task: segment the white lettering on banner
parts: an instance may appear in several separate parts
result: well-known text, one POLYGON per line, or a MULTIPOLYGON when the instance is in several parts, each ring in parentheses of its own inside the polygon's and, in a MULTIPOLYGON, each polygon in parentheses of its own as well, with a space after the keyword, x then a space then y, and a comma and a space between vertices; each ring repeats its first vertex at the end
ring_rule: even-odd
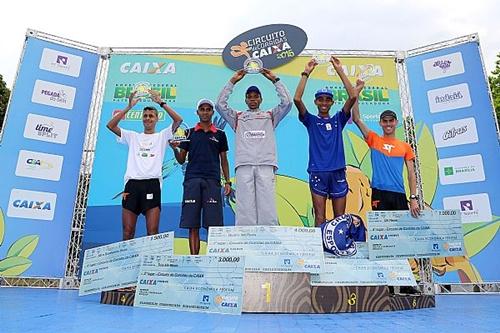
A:
POLYGON ((460 209, 462 218, 462 223, 487 222, 492 221, 492 215, 489 197, 487 193, 480 193, 474 194, 460 196, 446 197, 443 198, 443 205, 444 209, 460 209))
POLYGON ((438 160, 439 172, 439 178, 441 185, 445 185, 454 184, 484 181, 485 177, 482 157, 479 153, 474 155, 462 156, 458 157, 448 158, 438 160))
POLYGON ((475 143, 479 142, 475 119, 471 117, 469 118, 465 118, 453 121, 438 123, 433 124, 433 136, 437 148, 447 147, 465 144, 475 143))
POLYGON ((32 219, 43 220, 53 220, 56 205, 57 193, 41 192, 17 189, 13 188, 10 193, 9 204, 7 212, 7 216, 12 217, 32 219))
POLYGON ((59 181, 61 173, 63 161, 63 156, 30 151, 24 150, 20 150, 19 152, 17 164, 15 172, 16 176, 59 181))
POLYGON ((461 51, 445 55, 428 59, 422 62, 425 80, 427 81, 451 76, 461 74, 465 72, 464 67, 461 51))
POLYGON ((137 62, 133 63, 129 62, 125 62, 120 67, 120 72, 125 74, 129 73, 150 74, 175 74, 176 70, 175 63, 171 62, 172 63, 160 62, 161 63, 155 62, 147 62, 143 63, 137 62))
POLYGON ((468 84, 466 82, 461 84, 455 85, 427 91, 427 94, 430 112, 433 113, 451 110, 468 107, 472 105, 468 84))
POLYGON ((44 70, 74 77, 79 77, 82 61, 82 57, 67 53, 47 48, 44 48, 42 54, 39 66, 40 69, 44 70))
POLYGON ((52 106, 69 110, 73 108, 74 101, 76 92, 76 88, 51 82, 40 80, 36 80, 31 100, 33 103, 37 103, 45 105, 52 106))
POLYGON ((27 119, 25 126, 24 133, 24 137, 31 139, 49 142, 62 144, 66 144, 69 128, 70 122, 62 119, 49 117, 33 114, 28 114, 27 119))

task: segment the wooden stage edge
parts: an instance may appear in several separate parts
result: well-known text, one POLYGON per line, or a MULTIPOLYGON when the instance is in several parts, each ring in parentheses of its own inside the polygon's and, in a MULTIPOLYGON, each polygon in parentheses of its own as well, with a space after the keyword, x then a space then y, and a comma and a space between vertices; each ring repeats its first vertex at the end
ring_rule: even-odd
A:
MULTIPOLYGON (((309 275, 305 273, 246 273, 243 298, 242 313, 313 313, 317 314, 392 311, 409 310, 436 307, 434 295, 416 294, 406 295, 390 294, 388 286, 310 286, 309 275), (260 288, 264 285, 271 286, 268 288, 260 288)), ((127 290, 114 290, 101 293, 101 304, 133 306, 135 294, 135 289, 127 290)))

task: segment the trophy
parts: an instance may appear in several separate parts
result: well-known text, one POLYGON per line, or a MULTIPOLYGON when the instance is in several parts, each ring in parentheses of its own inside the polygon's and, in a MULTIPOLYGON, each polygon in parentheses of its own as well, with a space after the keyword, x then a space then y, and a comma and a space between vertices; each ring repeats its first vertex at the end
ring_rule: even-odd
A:
POLYGON ((257 74, 261 72, 263 68, 263 61, 258 58, 248 58, 244 61, 243 68, 247 74, 257 74))
POLYGON ((359 79, 365 82, 365 83, 372 79, 373 77, 373 69, 374 69, 373 65, 369 64, 365 66, 364 67, 359 73, 357 76, 357 79, 359 79))
POLYGON ((143 82, 138 82, 135 84, 134 85, 133 90, 136 91, 136 97, 140 98, 143 97, 148 97, 149 95, 149 91, 152 88, 150 83, 148 82, 143 82))
POLYGON ((323 53, 319 52, 315 54, 312 57, 318 65, 327 64, 330 62, 331 56, 329 53, 323 53))
POLYGON ((189 138, 190 133, 189 126, 183 122, 182 122, 173 134, 172 142, 173 141, 183 142, 190 141, 189 138))
POLYGON ((231 46, 231 55, 234 57, 246 56, 246 59, 243 64, 243 68, 247 74, 257 74, 261 72, 263 68, 263 64, 262 60, 256 57, 251 57, 249 52, 251 49, 246 42, 242 42, 238 45, 231 46))

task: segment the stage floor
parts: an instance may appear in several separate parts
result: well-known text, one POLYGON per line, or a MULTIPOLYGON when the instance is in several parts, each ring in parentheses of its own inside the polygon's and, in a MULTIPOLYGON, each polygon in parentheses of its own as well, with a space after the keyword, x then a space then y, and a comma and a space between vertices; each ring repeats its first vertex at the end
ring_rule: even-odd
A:
POLYGON ((284 332, 288 333, 343 332, 465 332, 500 332, 500 295, 445 295, 436 297, 436 308, 391 312, 313 315, 255 314, 244 314, 240 316, 194 313, 105 305, 99 304, 99 295, 78 297, 77 291, 46 289, 12 288, 0 288, 0 333, 21 332, 89 332, 93 333, 116 332, 165 332, 202 333, 209 332, 232 333, 284 332))

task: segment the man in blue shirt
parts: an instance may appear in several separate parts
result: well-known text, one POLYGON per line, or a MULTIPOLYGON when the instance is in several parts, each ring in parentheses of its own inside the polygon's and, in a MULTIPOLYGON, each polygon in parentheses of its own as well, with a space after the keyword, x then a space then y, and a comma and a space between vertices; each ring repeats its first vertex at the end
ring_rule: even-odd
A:
POLYGON ((214 103, 207 99, 201 99, 197 106, 197 112, 200 121, 195 127, 190 129, 189 141, 171 143, 177 161, 182 165, 188 159, 183 186, 184 188, 180 227, 189 229, 189 236, 190 254, 195 255, 199 254, 200 245, 199 230, 201 226, 201 219, 203 216, 203 227, 207 229, 211 226, 223 226, 223 218, 221 188, 221 168, 225 181, 224 194, 228 195, 231 190, 231 184, 229 176, 229 168, 227 156, 228 147, 226 134, 221 130, 216 128, 212 121, 212 117, 214 113, 214 103))
POLYGON ((308 166, 309 182, 315 217, 315 225, 319 226, 326 221, 326 200, 330 198, 333 202, 334 218, 345 213, 346 201, 348 190, 345 167, 346 168, 343 144, 342 131, 351 115, 351 109, 359 94, 359 90, 354 89, 343 71, 340 60, 332 56, 330 61, 345 87, 349 96, 342 109, 330 117, 330 109, 334 103, 332 90, 325 88, 316 91, 314 102, 318 110, 318 115, 313 115, 308 112, 306 107, 302 100, 307 80, 317 64, 313 58, 306 65, 296 90, 294 98, 294 102, 299 112, 299 119, 307 129, 309 140, 309 162, 308 166))

